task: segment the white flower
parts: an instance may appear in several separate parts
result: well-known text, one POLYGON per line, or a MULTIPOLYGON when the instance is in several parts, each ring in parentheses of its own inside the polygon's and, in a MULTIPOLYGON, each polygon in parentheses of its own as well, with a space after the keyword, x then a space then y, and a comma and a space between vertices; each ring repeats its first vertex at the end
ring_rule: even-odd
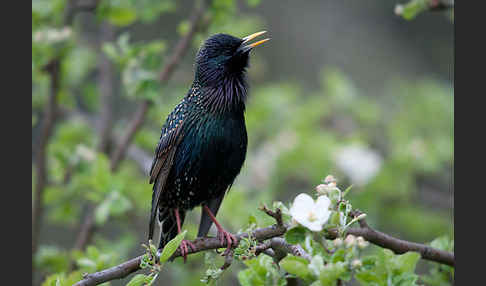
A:
POLYGON ((373 150, 359 145, 350 145, 339 150, 335 157, 336 164, 351 180, 353 184, 360 185, 366 185, 370 180, 374 178, 381 168, 382 162, 383 160, 379 154, 373 150))
POLYGON ((330 216, 331 212, 329 209, 331 202, 327 196, 319 196, 316 202, 310 196, 306 194, 302 193, 295 198, 290 211, 291 216, 300 224, 306 227, 312 231, 322 231, 322 226, 326 223, 330 216))

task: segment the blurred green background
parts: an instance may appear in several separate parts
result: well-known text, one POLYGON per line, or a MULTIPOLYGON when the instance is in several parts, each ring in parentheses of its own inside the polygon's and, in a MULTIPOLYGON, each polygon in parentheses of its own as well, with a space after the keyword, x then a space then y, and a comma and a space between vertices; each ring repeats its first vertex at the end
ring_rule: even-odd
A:
MULTIPOLYGON (((166 85, 158 80, 159 74, 168 61, 178 39, 188 33, 190 14, 201 1, 150 0, 102 1, 32 0, 32 169, 33 203, 38 176, 35 166, 45 111, 51 90, 52 73, 43 71, 43 67, 54 59, 59 59, 58 112, 46 150, 48 183, 44 186, 42 196, 43 213, 36 251, 33 255, 33 285, 50 285, 61 272, 66 281, 77 281, 82 273, 100 270, 142 253, 141 243, 146 243, 151 195, 147 172, 165 117, 186 93, 193 79, 193 61, 198 48, 209 35, 222 32, 241 37, 265 29, 272 40, 253 52, 249 67, 250 96, 247 103, 246 119, 249 139, 249 148, 244 168, 226 198, 218 215, 224 226, 234 232, 247 228, 249 215, 262 216, 257 209, 259 205, 277 200, 288 202, 301 192, 309 192, 329 174, 333 173, 342 189, 354 184, 349 197, 354 207, 368 213, 368 223, 380 230, 401 238, 423 243, 445 234, 453 238, 454 200, 453 182, 454 66, 453 21, 450 14, 433 12, 422 14, 410 22, 394 14, 395 1, 310 1, 226 0, 215 0, 204 14, 188 50, 166 85), (110 171, 110 157, 127 128, 137 107, 144 100, 151 102, 145 121, 136 134, 126 157, 115 171, 110 171), (79 247, 80 233, 86 220, 91 222, 89 239, 79 247), (100 128, 106 128, 109 139, 102 138, 100 128)), ((165 267, 155 285, 200 285, 205 270, 204 253, 189 256, 185 266, 180 258, 165 267)), ((221 285, 238 285, 236 273, 245 266, 235 262, 222 278, 221 285)), ((189 231, 189 238, 195 238, 200 212, 198 207, 188 217, 183 227, 189 231)), ((110 285, 125 285, 130 279, 126 278, 110 285)))

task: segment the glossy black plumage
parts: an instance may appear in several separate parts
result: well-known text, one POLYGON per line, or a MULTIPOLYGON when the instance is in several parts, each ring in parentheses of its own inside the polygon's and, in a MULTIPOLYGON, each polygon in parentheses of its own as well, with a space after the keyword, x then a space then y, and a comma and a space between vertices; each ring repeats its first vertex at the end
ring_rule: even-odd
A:
MULTIPOLYGON (((181 224, 184 222, 185 212, 199 205, 206 205, 215 216, 225 194, 239 173, 244 162, 247 148, 247 134, 244 115, 247 92, 247 85, 245 74, 248 62, 250 47, 241 45, 247 40, 223 34, 218 34, 209 38, 200 49, 196 58, 196 67, 194 81, 187 94, 166 119, 155 154, 150 173, 150 184, 154 182, 149 232, 149 239, 153 238, 154 226, 157 216, 161 227, 160 249, 178 233, 174 210, 179 212, 181 224)), ((203 210, 198 236, 205 236, 213 222, 203 210)))

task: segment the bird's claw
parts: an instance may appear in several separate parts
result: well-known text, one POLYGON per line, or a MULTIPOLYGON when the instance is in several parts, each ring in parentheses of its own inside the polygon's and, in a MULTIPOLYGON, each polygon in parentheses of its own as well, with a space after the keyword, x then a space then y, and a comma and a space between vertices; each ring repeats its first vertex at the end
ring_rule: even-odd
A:
POLYGON ((184 263, 186 263, 188 251, 188 247, 191 248, 192 251, 196 251, 196 247, 194 244, 187 240, 182 240, 182 241, 179 247, 180 253, 184 260, 184 263))
POLYGON ((220 229, 222 230, 219 230, 217 236, 221 243, 225 245, 225 241, 227 245, 227 248, 222 255, 225 256, 229 255, 228 254, 231 250, 231 248, 236 246, 237 244, 238 246, 238 241, 235 235, 231 234, 230 232, 223 230, 225 229, 220 229))

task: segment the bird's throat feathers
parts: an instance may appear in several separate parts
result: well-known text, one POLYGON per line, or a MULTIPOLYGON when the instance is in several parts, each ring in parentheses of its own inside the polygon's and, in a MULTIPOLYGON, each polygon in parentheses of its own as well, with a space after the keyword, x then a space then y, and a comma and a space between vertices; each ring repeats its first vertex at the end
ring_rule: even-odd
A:
POLYGON ((238 74, 232 74, 214 78, 212 82, 204 81, 201 82, 201 79, 196 78, 192 88, 197 95, 197 104, 212 113, 225 113, 229 112, 234 113, 243 113, 245 109, 245 104, 248 88, 245 73, 238 74))

